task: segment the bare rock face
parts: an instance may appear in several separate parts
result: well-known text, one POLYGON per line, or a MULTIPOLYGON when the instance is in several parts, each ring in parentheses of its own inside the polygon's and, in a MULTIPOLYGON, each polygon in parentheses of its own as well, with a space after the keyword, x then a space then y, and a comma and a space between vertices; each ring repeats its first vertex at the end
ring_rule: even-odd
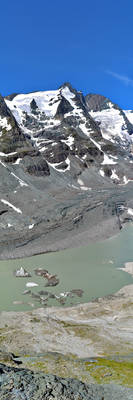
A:
POLYGON ((74 110, 74 107, 72 107, 68 100, 65 97, 61 96, 61 100, 57 109, 57 111, 55 117, 55 118, 60 119, 62 120, 64 117, 64 115, 74 110))
POLYGON ((34 373, 33 371, 5 366, 4 364, 0 364, 0 400, 18 400, 16 399, 24 400, 22 399, 31 400, 41 400, 45 399, 49 400, 53 399, 58 400, 107 400, 111 399, 114 400, 132 400, 133 398, 132 389, 128 389, 120 386, 114 385, 89 385, 85 384, 80 381, 72 379, 68 379, 60 378, 54 375, 45 375, 42 373, 34 373))
POLYGON ((50 170, 48 165, 45 159, 40 155, 31 158, 31 157, 27 155, 27 157, 26 155, 23 161, 23 164, 25 172, 31 174, 29 175, 38 176, 46 176, 50 175, 50 170))

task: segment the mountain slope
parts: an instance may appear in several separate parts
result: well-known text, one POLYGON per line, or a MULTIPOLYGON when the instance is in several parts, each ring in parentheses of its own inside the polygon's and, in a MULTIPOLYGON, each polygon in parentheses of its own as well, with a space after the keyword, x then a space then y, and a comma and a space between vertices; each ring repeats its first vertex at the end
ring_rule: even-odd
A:
MULTIPOLYGON (((65 83, 58 90, 25 94, 14 94, 4 98, 0 97, 0 171, 1 175, 0 190, 0 220, 1 258, 8 246, 10 255, 27 254, 66 246, 72 244, 72 238, 89 230, 96 229, 96 225, 103 224, 103 237, 106 231, 109 236, 113 229, 117 230, 122 224, 122 219, 129 218, 128 209, 132 207, 132 186, 133 174, 132 165, 133 161, 132 146, 133 127, 130 113, 124 111, 103 96, 97 95, 88 95, 84 97, 81 92, 77 92, 69 83, 65 83), (122 202, 123 206, 121 221, 119 220, 116 205, 122 202), (110 220, 110 228, 106 226, 106 220, 110 220), (129 184, 131 188, 127 195, 129 184)), ((98 229, 94 236, 100 237, 98 229)), ((94 235, 89 234, 88 240, 94 235)))

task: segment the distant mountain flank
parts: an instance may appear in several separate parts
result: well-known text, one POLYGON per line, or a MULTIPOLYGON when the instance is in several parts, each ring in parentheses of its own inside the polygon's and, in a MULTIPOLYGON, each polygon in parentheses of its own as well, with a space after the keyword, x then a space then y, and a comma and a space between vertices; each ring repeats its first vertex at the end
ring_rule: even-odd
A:
MULTIPOLYGON (((12 246, 18 241, 23 242, 23 235, 27 237, 27 242, 41 237, 45 234, 44 248, 47 243, 50 232, 55 229, 59 232, 63 229, 64 240, 70 231, 76 228, 75 234, 85 229, 87 221, 84 217, 85 209, 95 204, 96 197, 105 204, 101 212, 101 221, 115 214, 116 206, 116 197, 121 197, 120 193, 125 190, 128 184, 132 185, 133 177, 133 112, 123 110, 109 99, 99 94, 90 94, 83 96, 82 92, 77 91, 68 83, 64 83, 58 90, 48 91, 42 91, 24 94, 18 94, 14 93, 4 98, 0 95, 0 172, 1 176, 0 189, 0 236, 6 238, 6 242, 11 242, 9 235, 13 229, 12 246), (114 199, 111 207, 109 198, 113 192, 114 199), (16 208, 22 212, 17 213, 16 208)), ((91 216, 88 223, 89 228, 97 223, 98 219, 91 216)), ((128 212, 128 207, 122 197, 123 212, 128 212)), ((129 197, 132 202, 132 195, 131 190, 129 197)), ((24 247, 29 245, 24 243, 24 247)))

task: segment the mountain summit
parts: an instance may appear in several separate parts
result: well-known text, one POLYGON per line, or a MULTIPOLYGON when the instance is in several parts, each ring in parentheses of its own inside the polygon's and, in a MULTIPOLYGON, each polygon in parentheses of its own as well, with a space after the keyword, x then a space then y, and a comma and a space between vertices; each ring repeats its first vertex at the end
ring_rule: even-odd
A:
MULTIPOLYGON (((106 221, 113 221, 113 227, 111 222, 106 235, 110 235, 116 227, 121 227, 124 220, 132 218, 133 213, 128 211, 132 209, 133 151, 133 111, 124 111, 109 99, 101 95, 89 94, 84 97, 82 93, 75 90, 69 83, 65 83, 58 90, 9 95, 5 99, 0 95, 0 171, 1 175, 0 192, 0 218, 1 258, 8 247, 10 257, 13 251, 16 256, 55 249, 68 246, 77 235, 83 235, 85 231, 89 232, 87 240, 91 240, 91 232, 96 226, 104 223, 103 230, 104 237, 106 221), (130 189, 127 196, 127 184, 130 189)), ((100 236, 97 230, 97 237, 100 236)))

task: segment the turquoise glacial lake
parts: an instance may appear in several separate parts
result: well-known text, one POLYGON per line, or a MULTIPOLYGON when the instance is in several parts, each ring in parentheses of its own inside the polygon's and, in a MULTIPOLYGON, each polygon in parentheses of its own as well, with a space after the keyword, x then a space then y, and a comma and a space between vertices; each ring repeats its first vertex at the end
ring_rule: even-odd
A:
MULTIPOLYGON (((68 306, 76 304, 90 301, 98 297, 102 297, 114 293, 124 286, 133 283, 133 277, 124 271, 119 270, 120 267, 123 267, 125 262, 133 261, 133 225, 129 224, 117 235, 109 239, 88 245, 89 246, 73 249, 69 249, 59 252, 44 254, 22 259, 0 261, 0 311, 22 311, 45 306, 39 303, 31 294, 36 294, 40 291, 48 291, 58 296, 62 293, 75 289, 83 289, 83 294, 80 299, 78 296, 68 297, 64 306, 68 306), (54 287, 44 287, 47 281, 42 277, 36 276, 34 269, 40 267, 46 269, 53 274, 57 274, 60 281, 58 285, 54 287), (33 276, 30 278, 16 278, 13 272, 23 266, 33 276), (26 289, 26 282, 34 282, 39 286, 31 288, 31 293, 26 295, 22 294, 26 289)), ((60 306, 58 299, 50 299, 47 303, 48 306, 60 306)))

